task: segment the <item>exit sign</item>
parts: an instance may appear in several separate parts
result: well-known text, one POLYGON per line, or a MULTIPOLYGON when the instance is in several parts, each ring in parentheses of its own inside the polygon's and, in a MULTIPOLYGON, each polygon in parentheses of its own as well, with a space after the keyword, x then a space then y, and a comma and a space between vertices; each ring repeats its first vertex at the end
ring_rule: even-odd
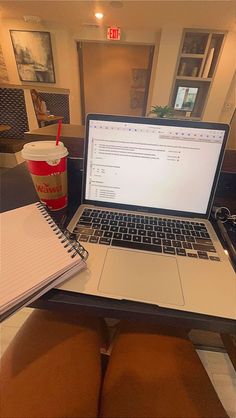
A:
POLYGON ((119 27, 108 27, 107 32, 107 39, 112 40, 120 40, 121 31, 119 27))

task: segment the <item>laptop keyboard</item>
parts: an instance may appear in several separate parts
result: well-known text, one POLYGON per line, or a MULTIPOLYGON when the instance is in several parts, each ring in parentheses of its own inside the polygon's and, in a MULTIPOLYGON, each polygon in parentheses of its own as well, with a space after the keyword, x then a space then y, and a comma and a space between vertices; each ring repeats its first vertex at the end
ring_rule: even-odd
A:
POLYGON ((88 242, 92 243, 154 252, 180 256, 196 258, 214 261, 220 261, 212 242, 210 236, 204 223, 172 219, 164 217, 140 215, 113 211, 85 208, 80 218, 73 231, 77 235, 77 239, 82 242, 88 242))

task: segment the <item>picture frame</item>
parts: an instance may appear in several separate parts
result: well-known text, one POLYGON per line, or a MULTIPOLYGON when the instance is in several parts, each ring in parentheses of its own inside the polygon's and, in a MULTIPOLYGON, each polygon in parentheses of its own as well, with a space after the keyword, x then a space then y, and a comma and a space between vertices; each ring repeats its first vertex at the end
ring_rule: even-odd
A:
POLYGON ((194 108, 199 88, 197 87, 178 86, 176 97, 174 105, 174 109, 177 110, 189 112, 192 112, 194 108))
POLYGON ((51 83, 56 83, 51 42, 51 36, 49 32, 24 30, 10 30, 10 34, 12 42, 17 67, 20 80, 24 82, 51 83))

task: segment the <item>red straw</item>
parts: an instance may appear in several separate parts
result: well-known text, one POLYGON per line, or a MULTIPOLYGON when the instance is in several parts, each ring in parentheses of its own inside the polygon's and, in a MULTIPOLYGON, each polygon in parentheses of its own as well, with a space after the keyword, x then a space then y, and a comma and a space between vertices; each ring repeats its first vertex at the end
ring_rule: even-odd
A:
POLYGON ((60 119, 58 123, 58 128, 56 140, 56 145, 57 147, 59 143, 61 130, 62 120, 60 119))

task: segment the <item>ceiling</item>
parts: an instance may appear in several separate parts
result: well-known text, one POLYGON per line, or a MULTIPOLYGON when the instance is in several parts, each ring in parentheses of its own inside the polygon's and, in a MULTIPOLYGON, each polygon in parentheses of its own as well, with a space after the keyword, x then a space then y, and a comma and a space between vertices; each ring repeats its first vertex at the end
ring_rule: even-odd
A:
POLYGON ((164 25, 182 24, 189 27, 201 27, 226 30, 236 30, 236 0, 214 1, 215 0, 203 1, 190 0, 186 1, 170 1, 166 0, 160 1, 138 1, 134 0, 112 1, 79 1, 68 1, 46 0, 16 1, 6 0, 0 2, 0 19, 19 19, 23 21, 23 16, 38 16, 42 20, 41 24, 48 28, 64 28, 76 31, 81 27, 88 25, 97 25, 104 26, 117 25, 124 29, 152 31, 159 30, 164 25), (94 16, 95 11, 101 11, 105 14, 103 20, 100 24, 94 16))

